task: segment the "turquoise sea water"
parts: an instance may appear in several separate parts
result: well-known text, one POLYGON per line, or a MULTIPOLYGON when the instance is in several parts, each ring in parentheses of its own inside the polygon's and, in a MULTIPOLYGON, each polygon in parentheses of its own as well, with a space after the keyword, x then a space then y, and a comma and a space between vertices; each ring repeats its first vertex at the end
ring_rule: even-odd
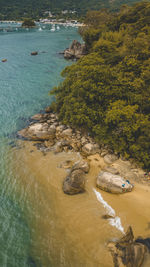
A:
MULTIPOLYGON (((52 101, 48 95, 49 90, 60 82, 60 73, 64 67, 70 63, 64 60, 58 53, 70 44, 73 39, 80 39, 76 28, 59 26, 55 31, 51 31, 51 25, 47 26, 40 26, 36 29, 19 29, 17 25, 10 26, 1 24, 0 26, 0 245, 0 266, 18 267, 31 266, 36 266, 35 260, 31 256, 31 232, 26 215, 26 210, 30 208, 30 214, 32 217, 32 208, 27 202, 25 193, 19 194, 15 178, 18 175, 15 169, 12 169, 13 156, 14 150, 19 149, 14 146, 15 140, 16 132, 27 124, 29 117, 43 109, 52 101), (38 56, 30 56, 31 51, 38 51, 38 56), (7 58, 7 62, 3 63, 1 61, 3 58, 7 58)), ((40 258, 38 265, 40 267, 40 258)))

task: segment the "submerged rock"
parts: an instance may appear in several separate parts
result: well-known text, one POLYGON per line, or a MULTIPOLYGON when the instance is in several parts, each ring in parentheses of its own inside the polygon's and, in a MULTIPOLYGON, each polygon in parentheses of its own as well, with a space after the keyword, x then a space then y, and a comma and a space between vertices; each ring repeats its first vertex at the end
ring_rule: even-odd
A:
POLYGON ((96 183, 97 187, 98 187, 103 190, 107 192, 118 194, 119 194, 132 191, 133 187, 133 185, 127 180, 126 180, 122 177, 121 176, 110 173, 109 172, 101 171, 98 176, 97 179, 96 183))
POLYGON ((144 257, 147 251, 147 249, 145 245, 139 242, 134 241, 134 237, 133 232, 131 227, 129 227, 126 233, 121 239, 116 242, 111 242, 108 244, 108 248, 113 258, 114 267, 124 267, 122 266, 131 267, 138 267, 142 266, 143 260, 144 262, 144 257))
POLYGON ((31 55, 35 55, 33 56, 38 55, 38 52, 37 51, 33 51, 32 53, 31 51, 31 55))
POLYGON ((78 193, 82 193, 86 190, 84 188, 85 186, 85 175, 84 171, 83 171, 80 169, 74 169, 76 170, 72 170, 68 176, 66 178, 63 184, 63 189, 64 193, 71 195, 78 194, 78 193))

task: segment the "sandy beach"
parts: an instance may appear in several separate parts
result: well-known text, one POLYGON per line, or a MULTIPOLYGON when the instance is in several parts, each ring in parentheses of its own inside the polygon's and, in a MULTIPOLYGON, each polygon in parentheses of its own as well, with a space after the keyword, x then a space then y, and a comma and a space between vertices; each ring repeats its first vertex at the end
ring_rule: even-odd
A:
MULTIPOLYGON (((40 253, 43 260, 42 266, 47 266, 51 262, 53 266, 63 266, 67 267, 84 266, 91 267, 96 266, 107 267, 112 266, 112 258, 107 248, 107 244, 110 240, 114 240, 122 236, 121 232, 110 224, 107 220, 101 218, 106 213, 105 209, 97 199, 93 189, 95 189, 100 192, 103 198, 115 211, 116 215, 120 217, 122 225, 125 231, 130 224, 133 228, 135 237, 141 236, 146 237, 150 236, 149 218, 150 202, 149 196, 150 194, 150 188, 145 185, 135 183, 135 188, 132 192, 121 195, 116 195, 107 193, 96 188, 95 183, 96 177, 98 173, 104 165, 103 159, 98 155, 89 156, 90 166, 90 171, 86 176, 86 192, 82 194, 71 196, 65 195, 62 190, 62 184, 67 172, 65 168, 60 168, 60 164, 68 159, 74 162, 80 159, 79 153, 61 153, 55 154, 51 152, 44 154, 36 148, 32 142, 25 142, 19 141, 22 148, 16 152, 16 157, 19 163, 17 169, 18 172, 22 178, 19 182, 22 188, 22 191, 27 193, 27 198, 34 210, 35 216, 34 220, 29 221, 30 227, 35 229, 32 235, 33 244, 32 245, 32 253, 34 256, 40 253)), ((145 262, 143 266, 147 267, 150 263, 149 257, 145 262)))

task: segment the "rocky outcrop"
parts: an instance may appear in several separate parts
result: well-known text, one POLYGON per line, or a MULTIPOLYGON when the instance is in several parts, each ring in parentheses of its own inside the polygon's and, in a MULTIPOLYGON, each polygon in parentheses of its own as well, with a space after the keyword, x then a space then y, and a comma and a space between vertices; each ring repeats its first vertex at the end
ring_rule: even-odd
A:
POLYGON ((127 180, 126 180, 122 177, 118 175, 113 174, 109 172, 103 171, 101 171, 97 177, 96 186, 103 190, 107 192, 118 194, 119 194, 132 191, 133 187, 133 185, 127 180))
POLYGON ((70 46, 69 48, 64 51, 64 58, 67 59, 79 59, 87 53, 85 44, 82 44, 76 40, 74 40, 70 46))
POLYGON ((55 138, 55 134, 56 130, 55 128, 50 126, 46 123, 42 124, 43 123, 38 123, 31 125, 26 129, 21 130, 19 133, 21 135, 25 138, 30 140, 37 141, 53 139, 55 138))
POLYGON ((86 190, 84 188, 85 186, 85 174, 83 170, 79 169, 74 169, 76 170, 71 170, 70 174, 67 176, 63 184, 63 189, 64 193, 71 195, 78 194, 78 193, 82 193, 86 190))
POLYGON ((146 252, 148 251, 146 246, 140 242, 134 241, 134 237, 133 232, 131 227, 129 227, 126 233, 121 239, 116 242, 111 242, 108 244, 108 248, 113 258, 114 267, 138 267, 142 266, 146 252))
POLYGON ((89 137, 85 135, 82 135, 80 131, 76 130, 73 129, 68 126, 64 125, 59 122, 56 114, 46 112, 48 113, 42 114, 37 114, 31 117, 31 124, 26 128, 18 132, 19 137, 22 137, 28 140, 37 141, 43 141, 45 146, 45 147, 50 148, 56 153, 57 153, 70 150, 80 152, 84 154, 84 156, 88 156, 94 154, 99 151, 99 146, 89 137))
POLYGON ((28 127, 18 132, 18 136, 25 139, 33 141, 41 142, 40 150, 46 153, 49 151, 53 151, 54 153, 58 153, 71 151, 80 152, 81 156, 85 159, 84 162, 75 163, 77 164, 72 168, 84 170, 85 174, 89 170, 89 166, 88 161, 92 163, 91 159, 92 155, 95 155, 94 160, 96 162, 98 168, 102 168, 103 172, 98 175, 97 182, 97 186, 102 189, 114 193, 121 193, 131 191, 133 187, 129 182, 130 179, 142 182, 145 178, 143 170, 139 169, 128 161, 123 160, 114 154, 105 146, 99 146, 89 134, 84 133, 84 134, 80 131, 63 124, 59 120, 57 114, 53 113, 50 108, 46 108, 46 113, 40 113, 35 115, 29 120, 30 124, 28 127), (103 180, 105 175, 105 181, 103 180))

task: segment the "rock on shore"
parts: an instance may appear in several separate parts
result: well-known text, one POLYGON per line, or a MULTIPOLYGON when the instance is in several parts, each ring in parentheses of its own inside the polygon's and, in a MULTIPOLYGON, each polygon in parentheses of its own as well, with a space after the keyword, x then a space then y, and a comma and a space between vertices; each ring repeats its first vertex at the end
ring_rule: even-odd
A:
POLYGON ((85 173, 88 173, 89 169, 89 165, 87 161, 82 160, 77 162, 73 165, 69 174, 64 181, 63 185, 63 189, 64 193, 71 195, 77 194, 79 193, 83 193, 85 190, 85 173))
POLYGON ((85 191, 84 186, 85 188, 85 175, 84 171, 83 171, 80 169, 74 169, 76 170, 71 170, 70 174, 67 176, 63 184, 63 189, 64 193, 71 195, 72 195, 84 192, 85 191))
POLYGON ((97 166, 101 160, 103 163, 100 169, 102 170, 98 175, 96 184, 99 188, 112 193, 122 193, 131 191, 133 187, 129 181, 132 177, 132 180, 141 181, 144 177, 144 170, 138 169, 128 161, 124 161, 116 155, 111 152, 106 146, 99 146, 89 134, 84 134, 80 131, 76 129, 72 129, 70 126, 64 125, 58 120, 57 114, 51 112, 51 110, 47 108, 46 113, 42 114, 37 114, 32 117, 30 125, 26 128, 18 132, 18 136, 25 139, 38 142, 38 147, 43 153, 47 152, 51 150, 55 153, 59 153, 63 151, 67 152, 70 151, 75 152, 79 152, 85 160, 84 162, 79 162, 74 165, 70 174, 66 178, 63 186, 64 192, 71 194, 84 191, 85 179, 84 174, 88 172, 89 170, 88 158, 93 157, 97 162, 97 166))
POLYGON ((146 252, 148 252, 147 246, 142 243, 135 240, 134 241, 134 237, 133 232, 131 227, 129 227, 126 233, 121 239, 116 242, 111 242, 108 244, 108 248, 113 258, 114 267, 138 267, 142 266, 146 252))
POLYGON ((122 177, 118 175, 110 173, 111 172, 101 171, 98 176, 97 179, 96 185, 101 189, 107 192, 118 194, 119 194, 132 191, 133 187, 133 185, 127 180, 126 180, 122 177))
POLYGON ((67 59, 79 59, 87 53, 85 44, 82 44, 76 40, 74 40, 70 46, 69 48, 64 51, 64 58, 67 59))

